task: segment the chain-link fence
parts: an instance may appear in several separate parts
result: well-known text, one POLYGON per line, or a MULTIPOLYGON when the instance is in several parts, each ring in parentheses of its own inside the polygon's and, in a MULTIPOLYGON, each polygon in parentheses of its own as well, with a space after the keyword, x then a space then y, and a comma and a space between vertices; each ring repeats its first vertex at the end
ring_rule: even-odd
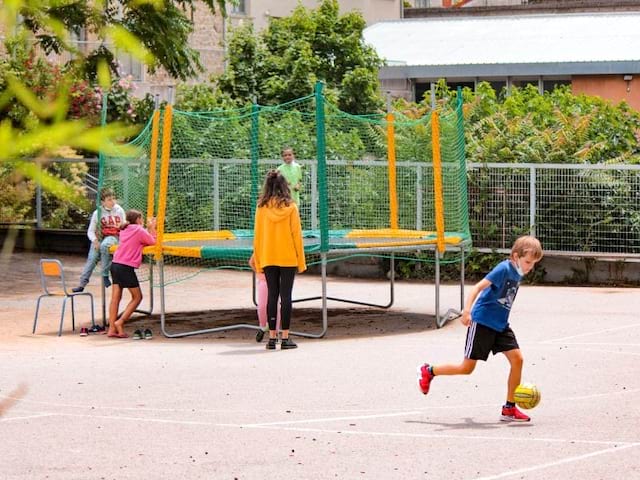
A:
MULTIPOLYGON (((483 164, 468 164, 469 207, 470 224, 474 247, 482 249, 509 249, 515 238, 521 234, 533 233, 540 239, 546 251, 581 256, 640 257, 640 165, 483 164)), ((56 228, 65 223, 58 217, 66 212, 52 196, 42 192, 36 185, 16 185, 12 183, 11 172, 6 168, 0 171, 0 224, 36 225, 45 228, 56 228), (9 191, 19 189, 23 197, 9 191)), ((95 201, 98 173, 97 159, 57 159, 49 163, 61 174, 72 171, 89 199, 95 201)), ((421 229, 425 214, 424 209, 433 207, 425 204, 422 181, 400 186, 404 192, 408 187, 417 190, 411 195, 404 195, 404 201, 416 201, 416 206, 403 205, 403 214, 416 215, 414 226, 421 229)), ((398 169, 408 177, 427 180, 430 164, 422 162, 399 162, 398 169)), ((317 192, 309 186, 306 209, 311 223, 308 227, 314 228, 317 203, 317 192)), ((302 160, 309 179, 317 175, 315 162, 302 160)), ((87 217, 73 223, 77 229, 85 229, 90 212, 86 212, 87 217)), ((366 162, 368 168, 386 168, 386 162, 366 162)), ((331 163, 350 163, 335 160, 331 163)))
POLYGON ((517 164, 468 164, 468 177, 470 208, 470 226, 475 247, 507 250, 518 235, 532 233, 540 239, 546 251, 571 254, 578 256, 640 256, 640 165, 517 164))

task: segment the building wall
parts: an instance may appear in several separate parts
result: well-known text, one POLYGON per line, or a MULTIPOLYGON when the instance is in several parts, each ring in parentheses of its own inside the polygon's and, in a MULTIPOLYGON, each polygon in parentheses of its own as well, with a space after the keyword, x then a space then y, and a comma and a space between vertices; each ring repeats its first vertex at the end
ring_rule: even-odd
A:
POLYGON ((632 79, 628 82, 624 80, 624 75, 604 75, 582 76, 573 75, 572 78, 572 90, 574 94, 580 94, 595 95, 611 101, 617 103, 624 100, 633 108, 640 111, 640 76, 632 76, 632 79))
MULTIPOLYGON (((253 22, 257 32, 263 29, 268 25, 269 17, 282 17, 289 16, 299 3, 307 8, 314 9, 318 7, 321 2, 320 0, 245 0, 247 15, 253 22)), ((343 14, 355 10, 360 10, 368 26, 382 20, 388 20, 399 19, 401 16, 402 0, 339 0, 340 12, 343 14)))

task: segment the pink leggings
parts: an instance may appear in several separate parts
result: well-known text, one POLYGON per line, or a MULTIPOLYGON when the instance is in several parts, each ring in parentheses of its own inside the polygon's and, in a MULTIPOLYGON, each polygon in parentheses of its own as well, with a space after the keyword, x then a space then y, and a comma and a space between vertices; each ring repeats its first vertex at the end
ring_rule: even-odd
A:
MULTIPOLYGON (((267 314, 268 288, 264 273, 256 273, 257 281, 257 309, 259 324, 259 326, 264 328, 268 325, 267 314)), ((280 332, 280 305, 278 305, 277 325, 276 329, 280 332)))

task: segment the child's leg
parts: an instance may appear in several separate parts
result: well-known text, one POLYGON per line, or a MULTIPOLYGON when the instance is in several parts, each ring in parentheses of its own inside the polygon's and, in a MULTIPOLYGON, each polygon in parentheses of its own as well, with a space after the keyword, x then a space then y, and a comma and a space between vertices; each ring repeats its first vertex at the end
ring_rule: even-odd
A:
POLYGON ((466 375, 470 374, 474 371, 477 361, 472 359, 464 358, 460 364, 449 364, 433 366, 431 368, 434 376, 447 375, 466 375))
POLYGON ((514 402, 514 391, 521 382, 523 362, 523 357, 520 349, 514 349, 503 352, 507 358, 510 364, 510 371, 508 381, 507 402, 514 402))
POLYGON ((110 267, 111 265, 112 257, 109 250, 111 246, 118 243, 118 239, 113 236, 108 236, 103 239, 100 245, 100 257, 102 270, 100 275, 107 277, 109 276, 110 267))
POLYGON ((280 279, 281 285, 280 291, 281 307, 282 333, 282 338, 287 339, 289 335, 289 331, 292 307, 292 290, 295 278, 296 268, 294 267, 281 267, 281 275, 280 279))
POLYGON ((259 322, 259 326, 265 329, 267 326, 267 312, 268 290, 266 279, 264 278, 264 274, 257 274, 257 313, 259 322))
POLYGON ((129 319, 141 302, 143 297, 140 287, 135 287, 133 288, 128 288, 131 295, 131 300, 127 305, 124 311, 120 316, 115 322, 115 326, 117 333, 121 335, 124 334, 123 324, 129 319))
POLYGON ((278 299, 280 295, 280 272, 281 268, 277 266, 269 266, 264 268, 265 276, 268 288, 267 314, 267 318, 269 326, 269 335, 270 339, 276 339, 276 329, 277 307, 278 299))
POLYGON ((89 251, 88 256, 82 271, 79 282, 79 287, 85 287, 89 282, 94 269, 98 262, 100 255, 100 250, 93 247, 95 246, 91 243, 89 251))
POLYGON ((109 309, 109 326, 107 334, 112 335, 117 333, 115 324, 117 320, 117 316, 118 310, 122 295, 122 289, 119 284, 115 284, 112 293, 109 309))

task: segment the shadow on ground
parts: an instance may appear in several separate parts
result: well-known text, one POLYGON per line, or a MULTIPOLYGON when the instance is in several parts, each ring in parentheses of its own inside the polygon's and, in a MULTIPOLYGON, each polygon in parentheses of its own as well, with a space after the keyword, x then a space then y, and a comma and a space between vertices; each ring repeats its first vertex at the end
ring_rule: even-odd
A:
MULTIPOLYGON (((434 316, 404 312, 398 312, 367 308, 355 308, 353 309, 338 309, 328 312, 328 329, 325 337, 334 339, 391 335, 431 330, 436 328, 434 316)), ((242 324, 257 325, 255 309, 229 309, 225 310, 209 310, 166 314, 166 330, 171 334, 242 324)), ((292 331, 317 334, 322 330, 321 309, 306 308, 293 310, 292 331)), ((198 335, 197 338, 251 339, 255 338, 255 329, 240 329, 214 332, 198 335)), ((151 328, 155 332, 159 333, 160 317, 157 313, 147 317, 137 317, 127 323, 127 330, 151 328)))

